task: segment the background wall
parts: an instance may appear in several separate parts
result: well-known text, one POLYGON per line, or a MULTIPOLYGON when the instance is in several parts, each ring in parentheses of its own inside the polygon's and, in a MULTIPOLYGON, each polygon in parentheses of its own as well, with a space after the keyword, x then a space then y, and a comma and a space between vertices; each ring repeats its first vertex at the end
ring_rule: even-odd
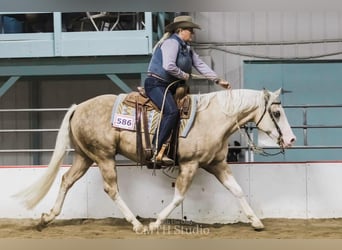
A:
MULTIPOLYGON (((195 21, 203 28, 196 31, 194 47, 206 62, 221 76, 231 82, 234 88, 244 88, 244 73, 243 62, 251 60, 308 60, 312 59, 323 60, 342 59, 342 12, 323 11, 307 12, 270 12, 251 12, 200 12, 192 13, 195 21)), ((64 77, 40 77, 22 78, 0 98, 0 108, 67 108, 73 103, 77 103, 100 94, 112 93, 117 94, 123 92, 105 76, 90 77, 76 76, 66 76, 64 77)), ((6 113, 0 112, 0 129, 14 129, 39 128, 57 129, 65 111, 55 112, 32 113, 24 112, 6 113)), ((56 132, 52 132, 36 135, 20 132, 22 133, 0 133, 1 149, 21 149, 33 147, 38 147, 48 149, 53 147, 56 132)), ((0 164, 21 164, 25 165, 35 163, 46 164, 50 154, 46 153, 38 153, 34 155, 27 153, 1 153, 0 164)), ((205 93, 221 89, 205 80, 194 80, 190 84, 192 93, 205 93)), ((141 84, 140 75, 119 76, 133 89, 141 84)), ((269 88, 275 90, 282 86, 281 79, 269 88)), ((239 134, 231 136, 231 141, 235 140, 242 141, 239 134)), ((329 96, 329 92, 322 87, 322 95, 329 96)), ((260 88, 258 83, 255 83, 256 88, 260 88)), ((8 79, 0 79, 1 83, 8 79)), ((254 87, 251 82, 248 87, 254 87)), ((306 83, 310 88, 310 82, 306 83)))
MULTIPOLYGON (((342 82, 337 72, 326 76, 320 75, 320 68, 313 69, 316 77, 315 82, 320 86, 319 90, 320 98, 313 101, 314 97, 308 102, 309 98, 300 98, 312 89, 312 81, 304 79, 311 79, 310 71, 302 72, 300 70, 287 72, 288 75, 279 75, 271 69, 264 72, 265 76, 261 76, 255 80, 249 79, 246 85, 244 63, 263 60, 268 61, 276 67, 282 68, 276 64, 299 62, 305 67, 305 63, 316 61, 323 64, 329 62, 342 59, 342 11, 320 11, 261 11, 229 12, 206 12, 194 13, 195 22, 201 26, 201 30, 196 31, 196 50, 200 55, 209 57, 213 67, 221 76, 231 82, 234 88, 251 88, 260 89, 264 86, 273 91, 284 86, 284 79, 290 78, 297 79, 295 83, 302 92, 291 89, 291 96, 295 96, 305 104, 332 104, 341 103, 340 98, 332 98, 342 82), (272 83, 261 82, 259 78, 266 79, 268 74, 275 76, 272 83), (337 78, 332 88, 327 88, 326 84, 330 84, 330 78, 337 78)), ((315 119, 320 120, 319 124, 339 123, 333 116, 325 117, 324 113, 312 109, 308 112, 315 112, 315 119), (327 119, 319 119, 323 116, 327 119)), ((238 132, 229 139, 239 141, 245 146, 245 141, 238 132)), ((283 105, 299 104, 286 100, 284 94, 281 99, 283 105)), ((299 124, 299 119, 289 119, 291 125, 299 124)), ((298 138, 302 137, 302 129, 295 131, 298 138)), ((325 153, 314 150, 316 155, 328 155, 325 153)), ((301 109, 291 111, 300 113, 301 109)), ((318 144, 327 145, 318 140, 318 144)), ((340 144, 337 139, 332 145, 336 143, 340 144)), ((316 132, 319 130, 312 130, 308 132, 316 132)), ((309 137, 309 141, 316 141, 309 137)), ((332 136, 337 133, 333 131, 332 136)), ((297 146, 303 145, 299 142, 297 146)), ((291 110, 286 110, 288 114, 291 110)))
MULTIPOLYGON (((52 149, 54 148, 57 131, 68 107, 75 103, 79 103, 101 94, 113 94, 122 92, 113 82, 106 77, 98 76, 92 77, 71 76, 67 77, 34 77, 21 79, 0 98, 0 105, 1 109, 28 109, 32 108, 49 109, 63 109, 52 112, 51 111, 43 112, 0 112, 0 129, 51 129, 55 131, 41 133, 19 132, 0 133, 0 149, 6 150, 15 149, 28 149, 32 148, 43 149, 52 149)), ((48 164, 52 152, 30 153, 21 152, 17 153, 8 152, 0 154, 0 165, 25 165, 34 164, 36 158, 39 158, 39 164, 48 164)), ((130 76, 122 79, 133 89, 141 84, 140 78, 130 76)), ((71 163, 70 158, 69 156, 65 163, 71 163)))
POLYGON ((260 11, 256 12, 206 12, 194 13, 194 20, 203 28, 199 31, 196 31, 196 42, 199 43, 197 51, 203 55, 210 55, 215 69, 219 74, 230 81, 236 88, 243 87, 243 74, 242 61, 247 60, 274 59, 279 60, 316 59, 341 59, 342 47, 342 12, 333 11, 297 12, 271 12, 273 11, 264 12, 260 11))

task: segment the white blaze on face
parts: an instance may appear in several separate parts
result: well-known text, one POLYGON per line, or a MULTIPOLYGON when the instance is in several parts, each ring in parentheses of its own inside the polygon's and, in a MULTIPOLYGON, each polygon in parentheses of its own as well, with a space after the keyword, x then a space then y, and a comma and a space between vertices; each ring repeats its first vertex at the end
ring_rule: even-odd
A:
POLYGON ((259 130, 258 131, 257 145, 260 147, 277 147, 279 146, 276 141, 264 132, 259 130))

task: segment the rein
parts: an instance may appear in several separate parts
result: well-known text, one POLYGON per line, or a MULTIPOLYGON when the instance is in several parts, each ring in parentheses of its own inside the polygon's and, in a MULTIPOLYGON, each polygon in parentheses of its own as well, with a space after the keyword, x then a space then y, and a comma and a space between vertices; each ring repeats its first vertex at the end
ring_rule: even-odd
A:
POLYGON ((266 150, 261 147, 258 147, 253 141, 250 137, 249 133, 248 132, 248 128, 246 127, 244 127, 246 135, 247 135, 248 140, 248 144, 254 152, 255 152, 261 155, 266 156, 274 156, 280 154, 284 154, 284 152, 285 152, 283 147, 280 148, 279 152, 273 153, 269 153, 265 151, 266 150))

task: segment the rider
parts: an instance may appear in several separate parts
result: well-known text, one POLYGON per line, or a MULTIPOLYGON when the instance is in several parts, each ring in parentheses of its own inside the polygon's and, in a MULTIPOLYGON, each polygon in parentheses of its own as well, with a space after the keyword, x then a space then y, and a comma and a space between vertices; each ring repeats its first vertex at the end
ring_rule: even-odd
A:
POLYGON ((217 74, 206 64, 203 62, 190 46, 194 29, 200 29, 199 25, 194 23, 191 16, 177 16, 172 23, 168 24, 165 28, 165 33, 158 43, 154 46, 152 57, 148 67, 148 72, 147 77, 144 83, 144 87, 147 95, 158 107, 161 110, 163 102, 165 101, 159 129, 159 135, 154 137, 153 142, 157 149, 158 153, 156 159, 164 165, 173 165, 174 161, 165 155, 164 152, 167 145, 166 143, 170 136, 172 131, 176 127, 179 117, 179 112, 175 101, 173 97, 178 86, 184 85, 191 75, 192 66, 205 77, 226 88, 230 88, 230 84, 225 80, 218 78, 217 74), (165 91, 168 91, 164 100, 163 100, 165 91), (156 137, 158 141, 156 146, 156 137))

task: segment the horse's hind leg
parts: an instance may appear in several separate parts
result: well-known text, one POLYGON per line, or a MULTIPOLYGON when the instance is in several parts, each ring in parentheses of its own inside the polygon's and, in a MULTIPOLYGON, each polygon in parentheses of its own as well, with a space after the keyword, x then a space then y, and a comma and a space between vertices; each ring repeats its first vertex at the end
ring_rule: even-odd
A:
POLYGON ((242 190, 242 189, 233 176, 230 168, 226 163, 222 163, 214 166, 211 166, 205 169, 205 170, 214 175, 215 175, 218 180, 237 198, 243 210, 247 217, 251 222, 252 226, 255 230, 262 230, 264 227, 263 223, 260 220, 255 214, 254 212, 248 203, 242 190))
POLYGON ((99 162, 98 164, 101 171, 104 182, 104 190, 116 204, 124 216, 127 221, 130 222, 133 226, 133 230, 136 232, 142 232, 146 231, 144 227, 141 223, 142 222, 138 221, 121 197, 118 190, 117 179, 117 174, 116 170, 115 161, 112 159, 107 159, 107 160, 99 162))
POLYGON ((54 218, 60 214, 66 195, 68 191, 76 181, 82 177, 87 171, 93 162, 93 161, 86 157, 84 157, 75 152, 73 163, 69 170, 63 175, 62 180, 57 198, 53 207, 50 211, 50 213, 42 213, 40 224, 38 226, 38 230, 42 229, 45 226, 49 223, 54 220, 54 218))

